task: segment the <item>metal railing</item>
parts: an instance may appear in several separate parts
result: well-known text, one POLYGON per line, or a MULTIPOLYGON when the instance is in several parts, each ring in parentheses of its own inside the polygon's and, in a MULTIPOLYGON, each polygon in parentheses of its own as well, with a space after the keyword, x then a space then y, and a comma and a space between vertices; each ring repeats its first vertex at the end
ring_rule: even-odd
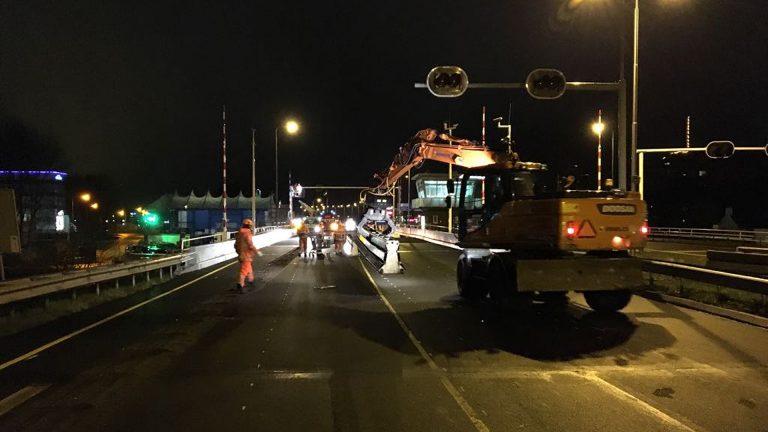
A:
POLYGON ((8 281, 0 284, 0 305, 6 304, 74 289, 85 286, 95 285, 97 294, 100 288, 100 283, 114 281, 116 287, 120 287, 120 278, 131 277, 131 284, 136 285, 136 275, 144 274, 148 282, 150 278, 150 272, 157 271, 161 281, 163 277, 163 269, 169 269, 169 277, 173 278, 176 270, 188 258, 184 253, 150 260, 126 263, 72 272, 64 272, 8 281))
MULTIPOLYGON (((643 270, 650 273, 655 273, 724 286, 733 289, 768 295, 768 279, 761 277, 741 274, 725 271, 676 263, 641 258, 643 262, 643 270)), ((759 242, 760 234, 768 235, 759 231, 712 230, 675 228, 661 228, 677 235, 677 230, 684 235, 697 235, 700 231, 709 232, 710 237, 695 237, 705 239, 732 240, 750 241, 759 242)), ((410 228, 405 226, 402 234, 409 235, 429 241, 436 241, 445 244, 455 243, 455 239, 451 239, 445 229, 440 231, 436 230, 422 230, 418 227, 410 228)))
MULTIPOLYGON (((435 231, 448 232, 448 227, 446 226, 434 224, 425 224, 425 229, 435 231)), ((421 229, 421 223, 413 224, 409 224, 398 224, 398 227, 404 227, 408 228, 421 229)), ((459 231, 457 225, 453 225, 453 232, 456 233, 459 231)))
MULTIPOLYGON (((113 282, 115 286, 119 287, 121 278, 130 278, 130 284, 135 285, 138 278, 143 275, 150 282, 150 272, 156 272, 162 281, 166 270, 171 279, 194 259, 195 253, 181 253, 158 258, 97 267, 83 270, 48 274, 0 282, 0 305, 2 305, 86 287, 95 287, 95 292, 100 293, 100 283, 113 282)), ((198 241, 208 243, 217 243, 216 239, 221 239, 222 233, 191 238, 182 239, 182 244, 189 248, 192 242, 198 241)), ((268 226, 255 229, 255 234, 261 234, 281 228, 277 226, 268 226)), ((236 232, 228 232, 225 238, 230 239, 236 232)))
MULTIPOLYGON (((182 251, 187 248, 198 245, 207 244, 223 241, 231 240, 238 231, 228 231, 226 234, 226 238, 222 240, 222 233, 218 233, 202 236, 190 238, 182 238, 181 240, 180 247, 182 251)), ((254 229, 254 234, 259 234, 274 230, 283 227, 281 226, 266 226, 262 227, 258 227, 254 229)))
MULTIPOLYGON (((768 230, 737 230, 715 229, 689 228, 665 227, 651 227, 649 235, 652 238, 666 238, 689 239, 712 240, 720 240, 762 244, 768 244, 768 230)), ((445 232, 449 231, 447 226, 432 224, 424 224, 427 230, 445 232)), ((399 224, 398 226, 403 227, 421 229, 421 224, 399 224)), ((454 225, 453 233, 457 233, 457 226, 454 225)))
POLYGON ((649 273, 653 273, 682 278, 743 291, 746 291, 758 294, 768 295, 768 279, 760 277, 735 273, 712 269, 676 263, 652 260, 643 260, 643 270, 649 273))
POLYGON ((686 239, 719 240, 756 243, 768 243, 768 231, 740 230, 711 229, 691 228, 656 227, 651 227, 649 235, 652 238, 671 238, 686 239))

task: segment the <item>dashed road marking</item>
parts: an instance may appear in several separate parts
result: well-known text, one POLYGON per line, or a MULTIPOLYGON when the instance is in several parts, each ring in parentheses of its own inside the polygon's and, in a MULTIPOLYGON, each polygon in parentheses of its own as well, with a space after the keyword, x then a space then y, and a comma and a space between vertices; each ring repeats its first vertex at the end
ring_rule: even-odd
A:
POLYGON ((632 402, 643 411, 659 420, 665 424, 676 430, 688 432, 696 432, 695 430, 660 410, 645 402, 616 386, 601 378, 595 373, 590 373, 577 375, 600 387, 616 397, 625 400, 632 402))
POLYGON ((25 387, 0 401, 0 416, 2 416, 50 387, 49 383, 44 385, 33 385, 25 387))
POLYGON ((489 432, 490 430, 478 416, 475 411, 454 385, 432 359, 428 352, 424 348, 420 342, 402 319, 383 293, 369 272, 360 258, 358 258, 362 268, 372 285, 387 308, 392 314, 401 328, 408 337, 417 350, 433 372, 437 376, 444 387, 466 415, 474 426, 477 431, 482 432, 489 432))

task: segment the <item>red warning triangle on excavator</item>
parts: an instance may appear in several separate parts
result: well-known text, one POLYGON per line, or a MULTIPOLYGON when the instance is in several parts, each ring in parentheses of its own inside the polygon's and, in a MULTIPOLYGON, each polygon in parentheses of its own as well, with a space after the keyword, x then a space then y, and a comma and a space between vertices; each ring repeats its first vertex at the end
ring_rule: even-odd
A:
POLYGON ((592 238, 596 237, 596 232, 593 226, 589 220, 585 219, 582 223, 579 229, 578 236, 580 238, 592 238))

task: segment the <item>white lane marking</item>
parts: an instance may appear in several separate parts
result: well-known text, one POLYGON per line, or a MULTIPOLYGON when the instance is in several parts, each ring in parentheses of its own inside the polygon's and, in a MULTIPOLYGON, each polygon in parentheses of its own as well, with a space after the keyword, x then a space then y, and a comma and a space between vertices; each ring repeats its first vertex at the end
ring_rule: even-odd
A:
POLYGON ((50 383, 45 385, 33 385, 25 387, 11 395, 1 400, 0 401, 0 417, 42 392, 50 387, 50 383))
POLYGON ((404 332, 433 372, 438 376, 443 386, 467 416, 478 432, 489 432, 490 430, 479 418, 475 411, 463 397, 458 390, 446 376, 443 370, 439 368, 417 338, 402 319, 380 289, 360 258, 357 257, 367 277, 387 308, 392 314, 404 332))
POLYGON ((701 257, 707 254, 707 250, 662 250, 646 248, 643 251, 654 252, 668 253, 679 254, 697 256, 701 257))
POLYGON ((633 402, 643 411, 659 420, 668 426, 676 430, 688 432, 696 432, 695 430, 660 410, 645 402, 616 386, 601 378, 594 373, 589 373, 585 374, 573 374, 592 382, 618 398, 633 402))
POLYGON ((430 253, 455 253, 451 251, 443 249, 421 249, 419 250, 398 250, 398 253, 423 253, 421 254, 430 253))
POLYGON ((58 338, 48 343, 19 356, 0 365, 0 371, 8 368, 23 361, 30 359, 44 351, 83 333, 131 312, 157 300, 167 296, 186 287, 225 269, 237 263, 237 260, 210 272, 164 293, 123 310, 101 320, 80 329, 58 338))
POLYGON ((324 381, 330 380, 333 374, 331 371, 316 371, 312 372, 304 371, 262 371, 253 378, 259 380, 326 380, 324 381))
MULTIPOLYGON (((703 364, 695 363, 691 365, 672 368, 660 368, 652 366, 600 366, 578 367, 573 369, 553 370, 454 370, 445 373, 450 377, 463 379, 486 380, 514 380, 529 379, 551 381, 553 377, 566 376, 582 376, 586 374, 605 374, 653 377, 674 377, 682 374, 693 375, 710 375, 724 377, 733 376, 727 371, 703 364)), ((410 369, 403 371, 403 377, 422 377, 424 372, 410 369)))

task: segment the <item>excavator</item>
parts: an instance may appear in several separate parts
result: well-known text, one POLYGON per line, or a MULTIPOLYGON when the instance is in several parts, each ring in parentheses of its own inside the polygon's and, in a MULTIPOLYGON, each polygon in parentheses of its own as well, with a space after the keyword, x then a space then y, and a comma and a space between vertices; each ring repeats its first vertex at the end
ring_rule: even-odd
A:
POLYGON ((420 132, 401 148, 388 170, 375 176, 379 183, 371 192, 382 196, 391 190, 401 176, 428 160, 454 164, 463 171, 456 180, 448 178, 446 204, 458 208, 458 245, 462 250, 456 266, 458 293, 465 299, 479 299, 490 295, 492 301, 503 302, 513 299, 537 299, 544 302, 565 303, 568 290, 582 292, 588 305, 596 311, 619 311, 630 302, 633 290, 643 285, 640 261, 629 254, 645 247, 648 233, 646 205, 638 193, 619 190, 574 190, 558 181, 543 163, 522 161, 515 152, 496 152, 485 146, 428 129, 420 132))

